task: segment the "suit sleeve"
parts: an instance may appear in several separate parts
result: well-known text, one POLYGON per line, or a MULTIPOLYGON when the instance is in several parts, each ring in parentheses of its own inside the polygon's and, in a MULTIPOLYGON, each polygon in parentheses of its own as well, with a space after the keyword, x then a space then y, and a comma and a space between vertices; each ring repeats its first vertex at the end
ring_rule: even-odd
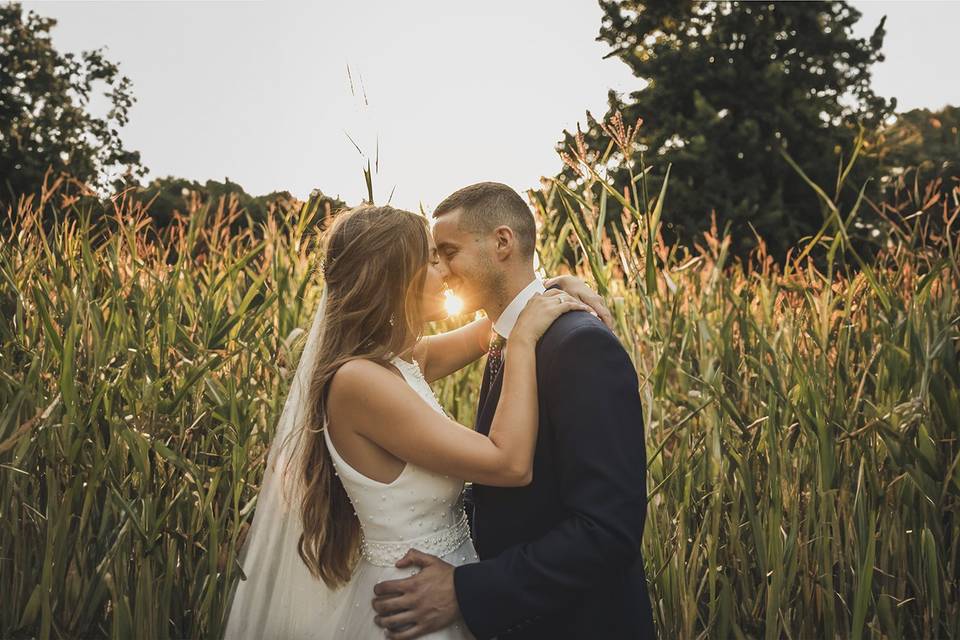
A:
POLYGON ((646 514, 646 456, 643 419, 635 369, 616 337, 600 325, 585 325, 567 334, 542 364, 541 412, 545 410, 551 424, 561 498, 567 517, 539 539, 509 548, 498 557, 457 567, 454 572, 455 592, 465 621, 473 634, 482 639, 523 627, 575 602, 579 595, 631 565, 639 553, 646 514))

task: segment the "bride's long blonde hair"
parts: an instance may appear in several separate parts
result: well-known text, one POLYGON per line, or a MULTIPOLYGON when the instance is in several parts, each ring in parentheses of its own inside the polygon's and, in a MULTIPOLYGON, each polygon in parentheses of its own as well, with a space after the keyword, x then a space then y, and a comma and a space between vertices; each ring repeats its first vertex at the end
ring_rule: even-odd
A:
POLYGON ((429 256, 427 219, 416 214, 386 206, 362 205, 338 215, 324 237, 323 275, 326 287, 324 328, 315 366, 310 378, 306 424, 300 444, 303 448, 297 473, 302 491, 300 506, 303 531, 298 543, 298 553, 313 575, 334 589, 349 581, 360 554, 360 524, 343 486, 336 474, 322 432, 325 426, 329 385, 338 368, 353 359, 363 358, 385 363, 411 346, 421 335, 423 320, 421 302, 429 256))

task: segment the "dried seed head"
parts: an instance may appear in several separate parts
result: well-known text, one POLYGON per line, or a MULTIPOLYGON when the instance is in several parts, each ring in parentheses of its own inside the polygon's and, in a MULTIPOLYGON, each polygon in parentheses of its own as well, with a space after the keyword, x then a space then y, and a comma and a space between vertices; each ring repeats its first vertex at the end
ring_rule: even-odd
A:
POLYGON ((605 123, 600 123, 600 126, 606 135, 612 139, 627 160, 632 154, 633 146, 640 127, 643 125, 643 118, 639 117, 633 127, 625 127, 622 115, 618 109, 605 123))
POLYGON ((583 178, 583 172, 581 166, 571 155, 566 152, 561 152, 560 156, 564 164, 572 170, 579 178, 583 178))

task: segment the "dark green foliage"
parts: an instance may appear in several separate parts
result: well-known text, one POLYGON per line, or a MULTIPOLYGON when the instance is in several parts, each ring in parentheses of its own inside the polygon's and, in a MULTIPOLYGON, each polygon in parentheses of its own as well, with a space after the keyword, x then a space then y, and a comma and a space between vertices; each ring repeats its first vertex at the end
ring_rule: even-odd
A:
POLYGON ((880 140, 880 154, 884 166, 891 175, 885 182, 889 185, 887 190, 894 191, 898 182, 906 186, 939 182, 939 193, 949 206, 955 203, 949 202, 950 191, 960 183, 960 107, 948 106, 934 112, 927 109, 915 109, 898 115, 895 123, 885 129, 880 140))
MULTIPOLYGON (((134 198, 148 205, 147 211, 157 229, 162 229, 169 226, 176 216, 188 216, 199 207, 210 207, 214 210, 235 211, 242 215, 231 215, 229 225, 233 233, 250 228, 256 235, 271 216, 276 221, 286 216, 289 212, 298 210, 303 204, 287 191, 276 191, 260 196, 251 196, 240 185, 225 178, 224 182, 209 180, 202 184, 182 178, 166 177, 152 180, 146 187, 135 188, 132 192, 134 198)), ((347 206, 337 198, 327 196, 318 189, 314 189, 308 200, 311 207, 316 207, 323 220, 347 206)))
POLYGON ((83 52, 78 56, 70 53, 62 54, 54 49, 49 34, 56 21, 24 10, 18 3, 0 4, 0 213, 16 202, 20 196, 38 193, 49 167, 54 178, 64 172, 82 183, 103 187, 109 186, 111 173, 119 179, 130 180, 145 174, 138 152, 127 149, 120 140, 118 129, 126 124, 129 110, 134 101, 130 79, 120 75, 118 66, 105 58, 101 49, 83 52), (105 117, 95 117, 88 108, 92 98, 98 91, 110 102, 105 117))
MULTIPOLYGON (((644 152, 646 164, 657 164, 660 174, 652 177, 650 195, 657 193, 663 170, 673 165, 666 239, 689 241, 710 227, 710 212, 715 210, 721 224, 730 221, 735 253, 744 253, 756 244, 752 224, 776 255, 823 225, 822 209, 809 189, 777 152, 782 145, 817 184, 833 184, 840 161, 849 157, 859 123, 871 131, 880 125, 896 104, 876 96, 870 87, 870 65, 882 59, 883 21, 868 40, 852 37, 852 27, 861 15, 845 2, 815 3, 699 3, 690 1, 648 2, 602 0, 604 15, 599 37, 638 77, 638 89, 623 97, 610 92, 608 116, 619 110, 628 125, 644 119, 636 145, 644 152)), ((610 157, 610 174, 621 193, 630 181, 622 154, 615 150, 610 157)), ((864 180, 877 172, 877 167, 863 161, 844 186, 851 201, 864 180)), ((601 155, 606 148, 605 138, 592 116, 583 137, 588 148, 601 155)), ((565 132, 564 149, 575 145, 574 135, 565 132)), ((635 176, 640 174, 640 155, 631 161, 635 176)), ((568 181, 576 178, 568 167, 561 176, 568 181)), ((617 219, 616 207, 607 218, 617 219)))

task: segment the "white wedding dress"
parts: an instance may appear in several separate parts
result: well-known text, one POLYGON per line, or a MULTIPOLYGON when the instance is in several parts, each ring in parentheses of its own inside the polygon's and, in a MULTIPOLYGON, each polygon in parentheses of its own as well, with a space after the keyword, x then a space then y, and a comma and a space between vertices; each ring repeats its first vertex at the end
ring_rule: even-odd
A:
MULTIPOLYGON (((434 555, 455 566, 479 560, 471 540, 463 502, 463 481, 432 472, 408 462, 397 478, 389 484, 370 479, 348 465, 336 451, 326 429, 325 440, 336 470, 360 519, 363 533, 362 558, 349 584, 345 588, 348 593, 330 622, 317 620, 317 624, 332 624, 343 638, 382 638, 385 632, 373 622, 374 614, 371 603, 375 583, 414 575, 420 568, 398 569, 393 565, 412 548, 434 555)), ((395 357, 392 362, 403 375, 408 384, 432 407, 439 412, 443 410, 417 365, 395 357)), ((445 629, 421 637, 439 640, 459 640, 473 637, 461 622, 445 629)))
MULTIPOLYGON (((247 578, 238 584, 229 609, 225 636, 228 640, 261 638, 299 640, 384 638, 384 631, 374 623, 374 585, 382 581, 408 577, 420 571, 416 566, 400 570, 393 565, 411 548, 432 554, 455 566, 479 560, 471 540, 463 503, 463 480, 435 473, 408 462, 398 477, 391 483, 378 482, 354 470, 341 458, 324 429, 324 437, 336 470, 360 520, 362 531, 362 556, 349 583, 334 591, 312 576, 295 550, 302 529, 295 504, 281 499, 274 469, 280 468, 287 449, 279 444, 269 460, 248 542, 240 561, 247 578)), ((301 424, 306 384, 313 362, 312 345, 318 341, 320 326, 316 319, 278 430, 281 434, 301 424)), ((444 412, 417 365, 395 357, 392 362, 415 392, 437 412, 444 412)), ((422 637, 437 640, 461 640, 473 637, 462 622, 422 637)))

